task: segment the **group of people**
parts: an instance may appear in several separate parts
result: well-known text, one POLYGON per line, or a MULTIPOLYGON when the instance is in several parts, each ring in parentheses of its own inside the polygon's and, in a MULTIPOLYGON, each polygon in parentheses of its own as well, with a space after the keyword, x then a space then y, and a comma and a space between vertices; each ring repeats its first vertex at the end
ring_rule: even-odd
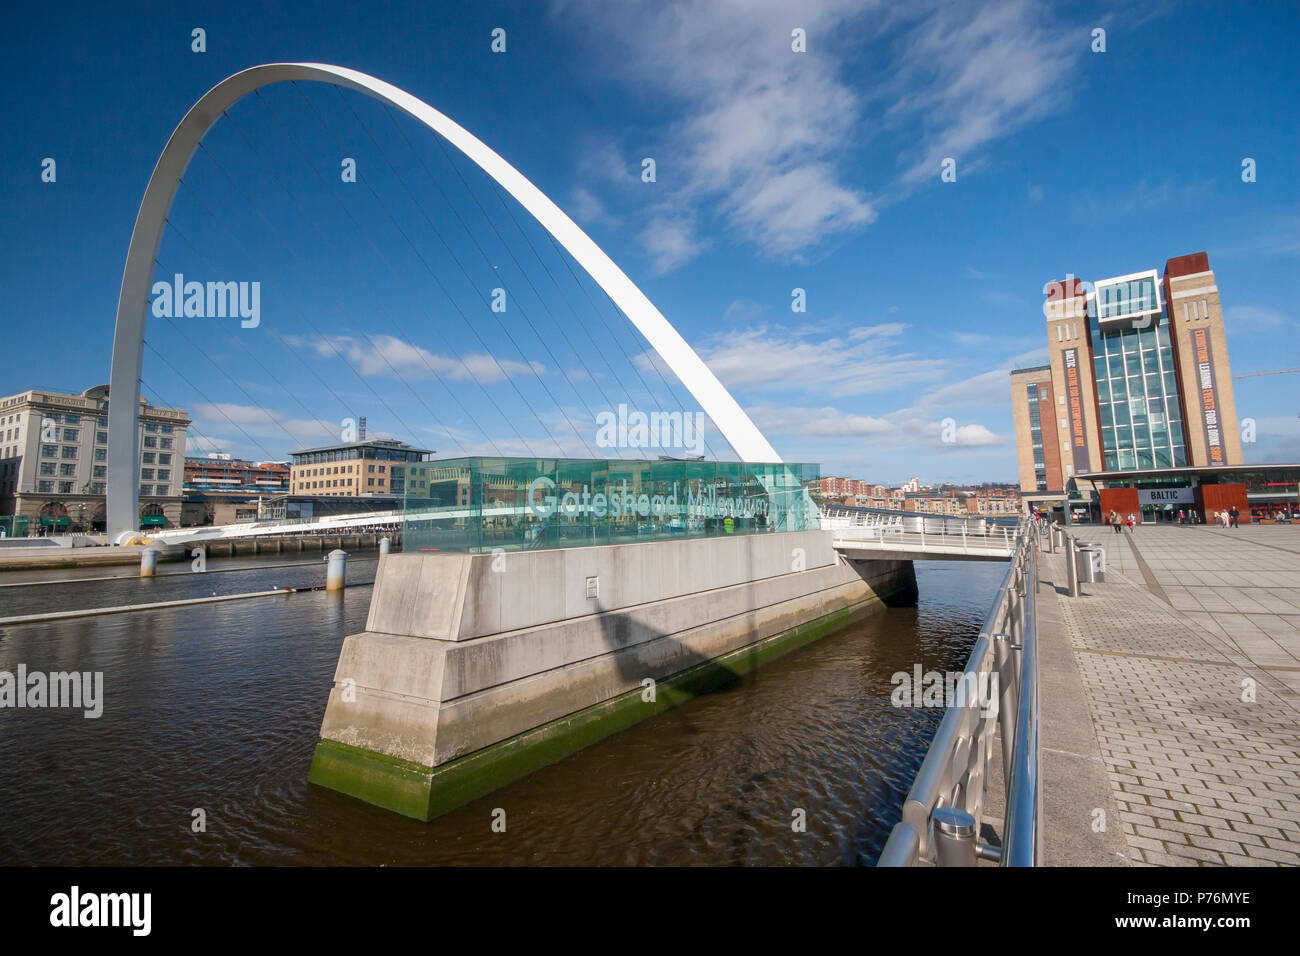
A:
POLYGON ((1137 522, 1136 514, 1129 514, 1126 518, 1120 515, 1112 508, 1107 519, 1107 523, 1111 525, 1115 533, 1119 534, 1125 525, 1131 532, 1137 522))
POLYGON ((1239 511, 1235 505, 1226 511, 1215 512, 1215 524, 1234 528, 1239 527, 1239 511))

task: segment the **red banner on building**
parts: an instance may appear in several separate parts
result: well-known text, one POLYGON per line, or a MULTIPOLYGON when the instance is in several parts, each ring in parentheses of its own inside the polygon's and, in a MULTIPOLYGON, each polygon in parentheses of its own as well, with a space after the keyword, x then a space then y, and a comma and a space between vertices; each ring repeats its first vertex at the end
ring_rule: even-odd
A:
POLYGON ((1068 348, 1063 350, 1065 376, 1066 398, 1068 413, 1070 440, 1073 456, 1074 474, 1088 473, 1090 469, 1087 435, 1084 421, 1080 377, 1078 363, 1078 349, 1068 348))
POLYGON ((1198 328, 1191 331, 1197 369, 1197 376, 1200 392, 1201 416, 1208 457, 1207 465, 1224 464, 1226 460, 1222 440, 1219 406, 1212 351, 1207 329, 1198 328))

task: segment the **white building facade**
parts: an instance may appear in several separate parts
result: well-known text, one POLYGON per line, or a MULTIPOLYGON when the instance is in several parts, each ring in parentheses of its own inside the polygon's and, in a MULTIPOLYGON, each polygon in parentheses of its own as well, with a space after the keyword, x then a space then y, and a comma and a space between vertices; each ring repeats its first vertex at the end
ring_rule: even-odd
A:
MULTIPOLYGON (((108 471, 108 386, 97 386, 77 395, 34 389, 0 399, 0 515, 26 517, 32 533, 42 528, 55 531, 102 530, 105 522, 105 493, 108 471)), ((142 526, 178 525, 180 517, 187 430, 191 422, 184 410, 152 406, 141 400, 138 433, 140 514, 142 526)))

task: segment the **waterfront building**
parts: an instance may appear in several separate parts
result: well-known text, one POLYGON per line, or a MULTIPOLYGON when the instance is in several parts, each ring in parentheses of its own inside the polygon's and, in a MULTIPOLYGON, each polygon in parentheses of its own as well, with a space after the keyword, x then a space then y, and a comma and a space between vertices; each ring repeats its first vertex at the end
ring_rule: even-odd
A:
POLYGON ((231 496, 253 497, 280 494, 289 491, 289 466, 282 462, 257 462, 233 458, 228 455, 213 455, 204 457, 186 457, 184 463, 184 479, 183 490, 185 494, 219 493, 231 496))
MULTIPOLYGON (((36 388, 0 399, 0 515, 26 517, 29 527, 53 530, 104 530, 105 521, 109 389, 105 384, 75 395, 36 388)), ((142 528, 180 524, 184 462, 189 417, 184 410, 153 406, 141 399, 138 430, 140 520, 142 528)))
POLYGON ((266 502, 271 498, 285 495, 289 489, 289 465, 282 462, 257 462, 234 458, 228 454, 215 453, 201 457, 186 457, 184 465, 183 505, 181 524, 185 526, 232 523, 267 516, 266 502))
POLYGON ((1012 403, 1021 491, 1036 501, 1071 502, 1085 510, 1099 498, 1084 499, 1078 479, 1089 476, 1084 488, 1104 489, 1107 474, 1241 465, 1242 456, 1219 290, 1205 251, 1166 260, 1163 277, 1154 269, 1088 282, 1072 277, 1047 284, 1045 310, 1050 361, 1045 365, 1011 372, 1012 403))
POLYGON ((429 475, 413 475, 411 487, 407 487, 403 466, 428 461, 433 452, 390 439, 370 439, 300 450, 291 454, 289 484, 291 493, 315 496, 378 497, 400 496, 409 491, 417 495, 427 490, 429 475))

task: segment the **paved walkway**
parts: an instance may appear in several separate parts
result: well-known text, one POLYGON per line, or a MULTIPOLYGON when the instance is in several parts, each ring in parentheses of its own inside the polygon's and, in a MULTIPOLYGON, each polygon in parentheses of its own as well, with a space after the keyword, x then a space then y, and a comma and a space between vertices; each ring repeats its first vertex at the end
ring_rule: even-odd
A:
MULTIPOLYGON (((1077 537, 1105 545, 1109 572, 1105 584, 1083 585, 1080 598, 1064 597, 1064 562, 1061 555, 1041 554, 1040 635, 1044 657, 1070 643, 1077 670, 1111 800, 1075 799, 1074 814, 1092 813, 1093 805, 1117 807, 1126 850, 1115 851, 1115 834, 1058 843, 1053 864, 1087 864, 1103 858, 1149 865, 1300 865, 1300 538, 1300 527, 1260 526, 1226 529, 1147 525, 1118 536, 1108 529, 1075 528, 1077 537)), ((1052 771, 1050 754, 1044 754, 1045 802, 1077 785, 1068 774, 1052 771)), ((1075 746, 1078 780, 1087 778, 1092 740, 1075 746)), ((1054 707, 1053 697, 1043 696, 1045 721, 1054 707)))

